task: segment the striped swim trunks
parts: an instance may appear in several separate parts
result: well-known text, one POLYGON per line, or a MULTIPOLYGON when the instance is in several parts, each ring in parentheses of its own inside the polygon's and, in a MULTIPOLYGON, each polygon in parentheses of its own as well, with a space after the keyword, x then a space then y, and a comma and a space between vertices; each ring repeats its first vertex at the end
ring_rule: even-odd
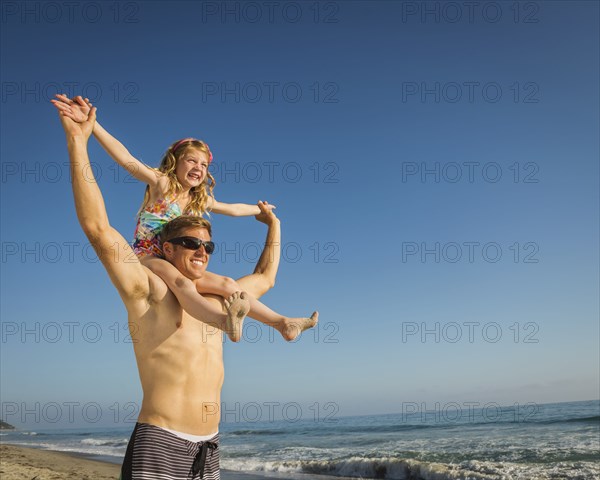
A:
POLYGON ((182 438, 162 428, 147 423, 137 423, 128 444, 121 471, 121 480, 220 480, 219 452, 218 448, 219 434, 203 442, 193 442, 182 438))

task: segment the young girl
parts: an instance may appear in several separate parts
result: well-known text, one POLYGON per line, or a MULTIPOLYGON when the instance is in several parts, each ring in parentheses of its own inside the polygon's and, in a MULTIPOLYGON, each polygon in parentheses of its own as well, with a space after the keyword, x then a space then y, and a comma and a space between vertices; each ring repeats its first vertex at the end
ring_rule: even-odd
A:
MULTIPOLYGON (((172 280, 181 274, 174 266, 162 258, 162 252, 159 234, 165 223, 183 214, 200 216, 207 211, 233 216, 255 216, 261 213, 259 206, 243 204, 228 204, 216 201, 213 196, 215 181, 207 168, 213 157, 207 144, 197 139, 187 138, 178 141, 171 145, 165 154, 158 169, 154 169, 135 159, 121 143, 113 137, 96 122, 93 133, 101 145, 114 160, 139 180, 148 184, 140 211, 134 237, 133 249, 143 264, 166 281, 186 311, 209 324, 217 325, 234 341, 240 341, 242 323, 246 314, 255 319, 277 329, 287 341, 293 340, 303 331, 314 326, 319 318, 316 311, 310 318, 290 318, 278 314, 240 289, 233 279, 205 271, 201 279, 194 281, 198 294, 215 294, 225 298, 225 313, 217 309, 200 295, 196 294, 191 298, 189 292, 172 280)), ((59 99, 51 101, 62 114, 78 122, 85 121, 91 107, 89 100, 78 96, 72 100, 64 95, 55 95, 59 99)), ((215 247, 211 242, 203 242, 199 245, 190 245, 195 241, 182 239, 183 248, 203 248, 209 256, 215 247)), ((276 208, 266 202, 259 202, 268 210, 276 208)))

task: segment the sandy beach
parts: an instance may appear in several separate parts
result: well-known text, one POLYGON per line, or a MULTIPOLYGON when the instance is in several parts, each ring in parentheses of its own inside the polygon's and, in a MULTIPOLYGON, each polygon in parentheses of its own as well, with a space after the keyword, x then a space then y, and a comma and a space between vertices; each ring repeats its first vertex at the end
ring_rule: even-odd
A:
MULTIPOLYGON (((10 445, 0 445, 0 479, 6 480, 118 480, 120 471, 120 465, 88 459, 78 456, 60 452, 28 448, 10 445)), ((271 477, 225 471, 221 471, 221 480, 265 480, 271 477)))
POLYGON ((0 445, 0 479, 5 480, 59 480, 67 479, 90 480, 114 480, 119 478, 120 465, 91 460, 64 453, 7 445, 0 445))

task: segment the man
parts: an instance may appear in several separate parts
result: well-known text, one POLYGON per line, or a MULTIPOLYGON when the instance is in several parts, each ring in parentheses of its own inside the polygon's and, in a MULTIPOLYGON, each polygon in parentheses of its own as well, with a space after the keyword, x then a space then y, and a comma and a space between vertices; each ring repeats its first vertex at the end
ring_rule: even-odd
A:
MULTIPOLYGON (((223 381, 222 332, 191 316, 185 311, 163 280, 141 264, 124 238, 110 225, 101 192, 94 180, 89 178, 91 170, 87 149, 87 143, 95 121, 96 111, 93 107, 86 122, 77 123, 61 114, 61 121, 66 134, 76 211, 81 226, 97 253, 127 308, 130 330, 143 391, 143 400, 137 423, 128 446, 122 469, 122 480, 137 479, 219 479, 218 435, 220 394, 223 381)), ((176 280, 183 282, 195 280, 206 270, 209 257, 206 249, 211 237, 210 223, 199 217, 179 217, 166 225, 162 235, 164 255, 183 274, 176 280), (182 242, 181 237, 191 237, 182 242)), ((262 213, 255 218, 268 226, 266 245, 253 273, 238 280, 239 285, 257 299, 273 286, 280 259, 280 224, 272 211, 259 204, 262 213)), ((204 296, 214 302, 224 302, 220 297, 204 296)))

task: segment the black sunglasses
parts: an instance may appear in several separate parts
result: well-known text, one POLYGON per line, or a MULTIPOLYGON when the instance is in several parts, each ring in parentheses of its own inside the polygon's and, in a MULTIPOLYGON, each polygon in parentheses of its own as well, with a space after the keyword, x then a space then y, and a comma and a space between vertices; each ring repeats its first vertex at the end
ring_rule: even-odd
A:
POLYGON ((208 255, 212 254, 214 252, 215 246, 214 242, 210 241, 204 241, 198 238, 189 236, 184 236, 167 240, 167 242, 172 244, 179 245, 187 249, 193 250, 197 250, 203 247, 208 255))

